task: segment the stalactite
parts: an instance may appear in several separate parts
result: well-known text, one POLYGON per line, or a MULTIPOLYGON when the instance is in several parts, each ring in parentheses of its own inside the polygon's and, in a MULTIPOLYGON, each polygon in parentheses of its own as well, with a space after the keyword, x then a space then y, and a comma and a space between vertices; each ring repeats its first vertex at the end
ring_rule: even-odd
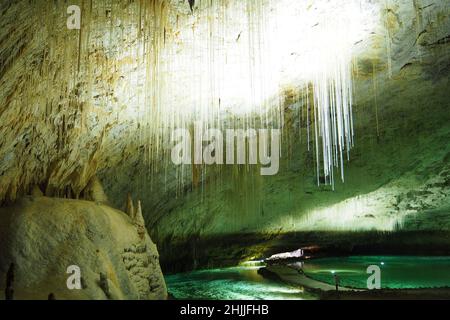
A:
MULTIPOLYGON (((2 52, 1 58, 4 63, 0 71, 24 75, 2 93, 9 108, 16 108, 22 114, 50 124, 45 128, 48 137, 57 137, 53 149, 43 155, 42 164, 55 164, 63 152, 69 154, 65 169, 43 168, 51 185, 66 185, 71 178, 76 190, 82 190, 90 179, 89 174, 76 174, 84 162, 94 161, 96 153, 93 142, 85 148, 78 145, 77 136, 101 137, 105 130, 120 124, 130 124, 129 138, 149 170, 141 175, 144 181, 150 180, 149 188, 153 188, 154 175, 163 174, 165 182, 175 177, 179 195, 193 182, 200 187, 207 176, 224 173, 225 168, 200 166, 194 167, 178 167, 174 176, 168 176, 173 168, 169 154, 173 129, 187 128, 199 120, 204 128, 281 128, 285 125, 284 112, 284 95, 291 90, 299 90, 298 99, 306 100, 301 121, 306 121, 308 150, 315 154, 318 183, 322 174, 331 185, 335 181, 333 171, 340 166, 342 179, 345 154, 353 145, 351 46, 364 35, 360 31, 360 20, 368 19, 358 2, 332 5, 329 1, 319 0, 310 5, 302 1, 274 0, 239 0, 196 1, 193 12, 180 11, 168 0, 134 1, 101 1, 81 0, 77 2, 82 8, 82 31, 64 29, 67 17, 65 3, 54 1, 20 1, 16 10, 24 16, 19 35, 6 41, 15 41, 20 49, 8 44, 12 51, 2 52), (32 26, 44 23, 43 32, 34 32, 32 26), (21 92, 21 97, 9 98, 14 92, 21 92), (37 17, 33 12, 43 13, 37 17)), ((255 174, 248 166, 237 166, 230 171, 237 170, 244 180, 255 174)), ((114 133, 105 147, 113 149, 121 133, 114 133)), ((4 188, 13 194, 18 186, 4 188)), ((286 136, 286 143, 295 144, 294 139, 286 136)), ((366 30, 371 25, 365 21, 366 30)))
MULTIPOLYGON (((140 10, 146 10, 144 22, 152 31, 151 42, 146 36, 142 41, 145 51, 146 96, 143 111, 145 122, 140 125, 143 142, 147 145, 146 160, 152 164, 151 174, 167 167, 168 157, 160 164, 171 132, 176 128, 188 127, 195 121, 201 121, 204 127, 223 128, 226 122, 228 126, 245 128, 262 127, 282 128, 285 122, 282 103, 283 83, 292 77, 301 77, 307 82, 302 90, 307 102, 306 113, 308 150, 312 141, 310 124, 314 123, 314 135, 318 182, 321 170, 328 184, 334 185, 334 168, 339 167, 344 180, 344 161, 353 145, 352 90, 352 44, 360 35, 353 35, 353 28, 358 30, 360 22, 358 5, 346 5, 337 12, 324 10, 324 3, 318 1, 318 9, 324 15, 319 18, 306 8, 306 4, 299 4, 299 9, 305 10, 300 19, 295 11, 282 3, 269 0, 247 1, 242 2, 221 0, 214 2, 199 1, 194 15, 176 16, 177 30, 167 24, 170 14, 163 2, 153 1, 150 6, 140 10), (287 72, 287 80, 280 73, 286 52, 280 50, 307 51, 306 58, 287 72), (298 43, 291 45, 291 35, 298 43), (294 33, 305 34, 298 38, 294 33)), ((207 169, 203 167, 199 173, 197 168, 192 168, 192 175, 197 182, 207 169)), ((182 182, 187 170, 179 169, 179 177, 182 182)))

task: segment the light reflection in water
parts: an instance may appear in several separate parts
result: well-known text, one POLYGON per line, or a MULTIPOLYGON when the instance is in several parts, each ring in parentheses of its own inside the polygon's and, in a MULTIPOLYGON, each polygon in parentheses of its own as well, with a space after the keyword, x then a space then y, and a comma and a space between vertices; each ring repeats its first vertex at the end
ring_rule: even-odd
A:
POLYGON ((332 284, 334 284, 333 272, 339 274, 340 282, 342 286, 367 289, 367 280, 370 275, 367 272, 367 267, 371 265, 378 265, 381 269, 381 287, 395 289, 418 288, 431 288, 450 287, 450 257, 399 256, 352 256, 350 257, 341 257, 317 259, 306 262, 303 269, 306 275, 313 279, 332 284))
POLYGON ((169 293, 177 299, 195 299, 218 300, 286 300, 291 299, 295 300, 314 299, 301 288, 293 287, 283 283, 270 280, 264 278, 257 272, 260 266, 241 266, 237 267, 197 271, 186 273, 166 276, 166 282, 168 287, 169 293))
MULTIPOLYGON (((339 274, 341 286, 366 289, 368 276, 367 267, 375 264, 381 268, 381 288, 401 289, 412 288, 431 288, 450 287, 450 257, 391 256, 352 256, 346 257, 325 258, 310 260, 298 264, 307 276, 316 280, 334 285, 333 273, 339 274)), ((293 299, 300 300, 316 298, 305 292, 303 288, 291 286, 283 283, 267 279, 257 273, 262 264, 252 262, 236 267, 197 271, 181 274, 166 276, 166 280, 169 291, 176 299, 242 300, 262 300, 293 299)))

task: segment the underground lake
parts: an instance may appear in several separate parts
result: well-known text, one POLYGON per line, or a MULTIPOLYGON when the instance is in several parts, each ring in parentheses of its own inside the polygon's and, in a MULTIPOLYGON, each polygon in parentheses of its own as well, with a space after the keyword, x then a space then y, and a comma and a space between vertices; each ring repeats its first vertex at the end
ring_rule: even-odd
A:
MULTIPOLYGON (((370 275, 367 271, 368 266, 373 265, 379 266, 381 270, 381 289, 413 289, 446 288, 450 287, 450 257, 402 256, 349 256, 347 257, 337 257, 321 258, 303 261, 301 271, 307 278, 326 284, 334 285, 334 274, 338 274, 340 278, 340 285, 346 288, 367 290, 367 280, 370 275)), ((262 262, 258 264, 246 264, 234 267, 195 271, 170 275, 165 277, 169 292, 174 299, 181 299, 208 300, 212 299, 229 300, 265 300, 292 299, 296 300, 317 299, 317 295, 313 292, 315 288, 305 287, 279 280, 262 276, 258 270, 266 265, 262 262)), ((293 269, 295 264, 290 264, 293 269)))

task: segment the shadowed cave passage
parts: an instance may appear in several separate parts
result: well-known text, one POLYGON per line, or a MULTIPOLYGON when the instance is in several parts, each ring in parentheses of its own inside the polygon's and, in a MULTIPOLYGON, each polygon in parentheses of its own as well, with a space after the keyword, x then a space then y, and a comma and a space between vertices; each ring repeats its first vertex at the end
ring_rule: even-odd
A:
POLYGON ((449 1, 407 0, 298 1, 294 0, 230 0, 72 1, 33 1, 19 0, 0 3, 0 287, 8 299, 147 299, 186 298, 217 299, 295 299, 448 297, 448 280, 441 271, 418 286, 401 286, 415 281, 396 277, 394 288, 364 289, 364 272, 339 272, 342 293, 336 297, 329 270, 354 270, 355 266, 379 265, 389 260, 397 265, 394 276, 411 267, 410 275, 442 266, 450 254, 450 56, 449 52, 450 6, 449 1), (81 270, 76 290, 67 289, 68 270, 81 270), (305 255, 274 261, 270 256, 300 250, 305 255), (320 271, 308 273, 308 264, 320 271), (227 140, 226 132, 237 133, 227 140))

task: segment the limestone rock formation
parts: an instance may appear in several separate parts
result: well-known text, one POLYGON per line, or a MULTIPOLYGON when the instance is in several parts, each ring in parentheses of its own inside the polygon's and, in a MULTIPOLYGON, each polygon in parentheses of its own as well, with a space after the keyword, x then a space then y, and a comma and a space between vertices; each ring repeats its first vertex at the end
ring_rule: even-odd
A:
POLYGON ((89 182, 85 189, 82 191, 83 197, 82 196, 83 199, 92 201, 104 204, 108 204, 108 200, 107 196, 104 191, 100 181, 97 176, 94 176, 89 182))
POLYGON ((138 203, 136 211, 134 216, 134 220, 136 224, 141 226, 145 226, 145 221, 143 216, 142 209, 141 201, 139 200, 138 199, 138 203))
POLYGON ((125 211, 133 220, 134 218, 135 211, 133 201, 131 196, 128 192, 127 196, 126 205, 126 211, 125 211))
POLYGON ((135 224, 125 213, 90 201, 26 196, 10 206, 0 208, 0 287, 5 288, 6 274, 11 263, 15 265, 13 289, 15 299, 46 299, 51 292, 57 299, 165 299, 167 295, 164 279, 159 265, 157 248, 146 232, 143 237, 139 234, 135 224), (71 266, 78 266, 81 273, 81 289, 68 289, 66 283, 70 275, 66 270, 71 266))

